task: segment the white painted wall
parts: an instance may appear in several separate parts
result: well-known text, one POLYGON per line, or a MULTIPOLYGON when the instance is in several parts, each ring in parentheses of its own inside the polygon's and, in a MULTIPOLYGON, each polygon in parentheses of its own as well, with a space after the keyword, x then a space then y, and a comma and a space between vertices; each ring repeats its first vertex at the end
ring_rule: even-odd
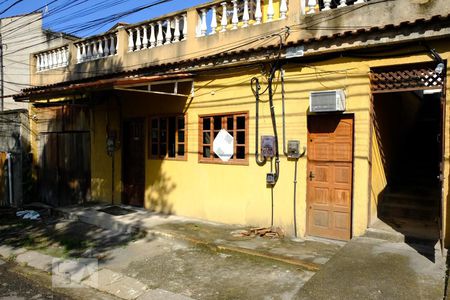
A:
MULTIPOLYGON (((2 41, 5 46, 3 61, 4 65, 4 95, 7 96, 19 93, 21 89, 29 87, 30 79, 29 68, 30 58, 30 54, 52 47, 58 46, 68 42, 67 38, 58 33, 50 33, 42 30, 42 12, 36 13, 11 17, 0 19, 0 30, 2 37, 2 41)), ((7 97, 4 102, 5 110, 27 108, 27 103, 17 103, 13 101, 12 97, 7 97)))

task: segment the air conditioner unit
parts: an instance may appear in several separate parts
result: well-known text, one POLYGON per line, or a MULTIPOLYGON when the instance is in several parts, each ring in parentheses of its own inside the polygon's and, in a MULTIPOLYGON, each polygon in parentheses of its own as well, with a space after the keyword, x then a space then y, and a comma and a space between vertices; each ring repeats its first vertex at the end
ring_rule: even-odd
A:
POLYGON ((310 93, 310 112, 341 112, 345 111, 346 107, 346 103, 345 94, 343 90, 330 90, 326 91, 315 91, 310 93))

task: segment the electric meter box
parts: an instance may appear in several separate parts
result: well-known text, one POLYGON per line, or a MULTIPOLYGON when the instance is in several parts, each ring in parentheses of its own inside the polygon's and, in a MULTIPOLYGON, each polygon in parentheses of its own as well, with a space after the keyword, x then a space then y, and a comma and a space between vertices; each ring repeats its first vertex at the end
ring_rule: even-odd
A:
POLYGON ((272 172, 266 174, 266 184, 271 185, 275 185, 276 181, 276 174, 272 172))
POLYGON ((289 140, 288 142, 288 146, 287 153, 289 158, 299 158, 300 156, 300 141, 296 140, 289 140))
POLYGON ((270 158, 274 157, 276 153, 275 144, 275 137, 273 136, 261 136, 261 152, 262 156, 266 158, 270 158))

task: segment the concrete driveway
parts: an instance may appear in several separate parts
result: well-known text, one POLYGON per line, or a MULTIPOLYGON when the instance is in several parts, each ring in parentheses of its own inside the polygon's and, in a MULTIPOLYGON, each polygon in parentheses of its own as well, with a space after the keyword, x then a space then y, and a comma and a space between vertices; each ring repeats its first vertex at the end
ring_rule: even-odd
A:
POLYGON ((444 294, 446 266, 445 259, 437 251, 434 261, 420 253, 414 248, 405 243, 397 243, 371 238, 362 237, 352 240, 331 258, 303 287, 296 295, 296 299, 406 299, 422 299, 426 300, 443 299, 444 294))

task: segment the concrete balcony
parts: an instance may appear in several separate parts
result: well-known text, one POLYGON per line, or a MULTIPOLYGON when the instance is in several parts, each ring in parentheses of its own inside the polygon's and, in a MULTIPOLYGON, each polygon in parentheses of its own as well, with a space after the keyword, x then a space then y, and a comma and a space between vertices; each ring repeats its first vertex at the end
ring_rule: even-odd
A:
MULTIPOLYGON (((435 0, 430 4, 423 1, 397 0, 393 1, 375 0, 353 0, 325 1, 307 0, 296 1, 278 0, 221 0, 194 7, 135 24, 118 26, 105 33, 76 41, 56 49, 51 49, 30 55, 32 85, 44 85, 93 77, 115 73, 165 65, 176 66, 179 62, 214 56, 220 57, 222 53, 235 53, 265 47, 277 46, 282 42, 285 46, 348 31, 356 32, 370 28, 396 25, 438 15, 450 14, 450 4, 445 0, 435 0)), ((305 49, 305 55, 309 53, 318 54, 322 49, 305 49)), ((329 44, 328 50, 336 46, 329 44)))

